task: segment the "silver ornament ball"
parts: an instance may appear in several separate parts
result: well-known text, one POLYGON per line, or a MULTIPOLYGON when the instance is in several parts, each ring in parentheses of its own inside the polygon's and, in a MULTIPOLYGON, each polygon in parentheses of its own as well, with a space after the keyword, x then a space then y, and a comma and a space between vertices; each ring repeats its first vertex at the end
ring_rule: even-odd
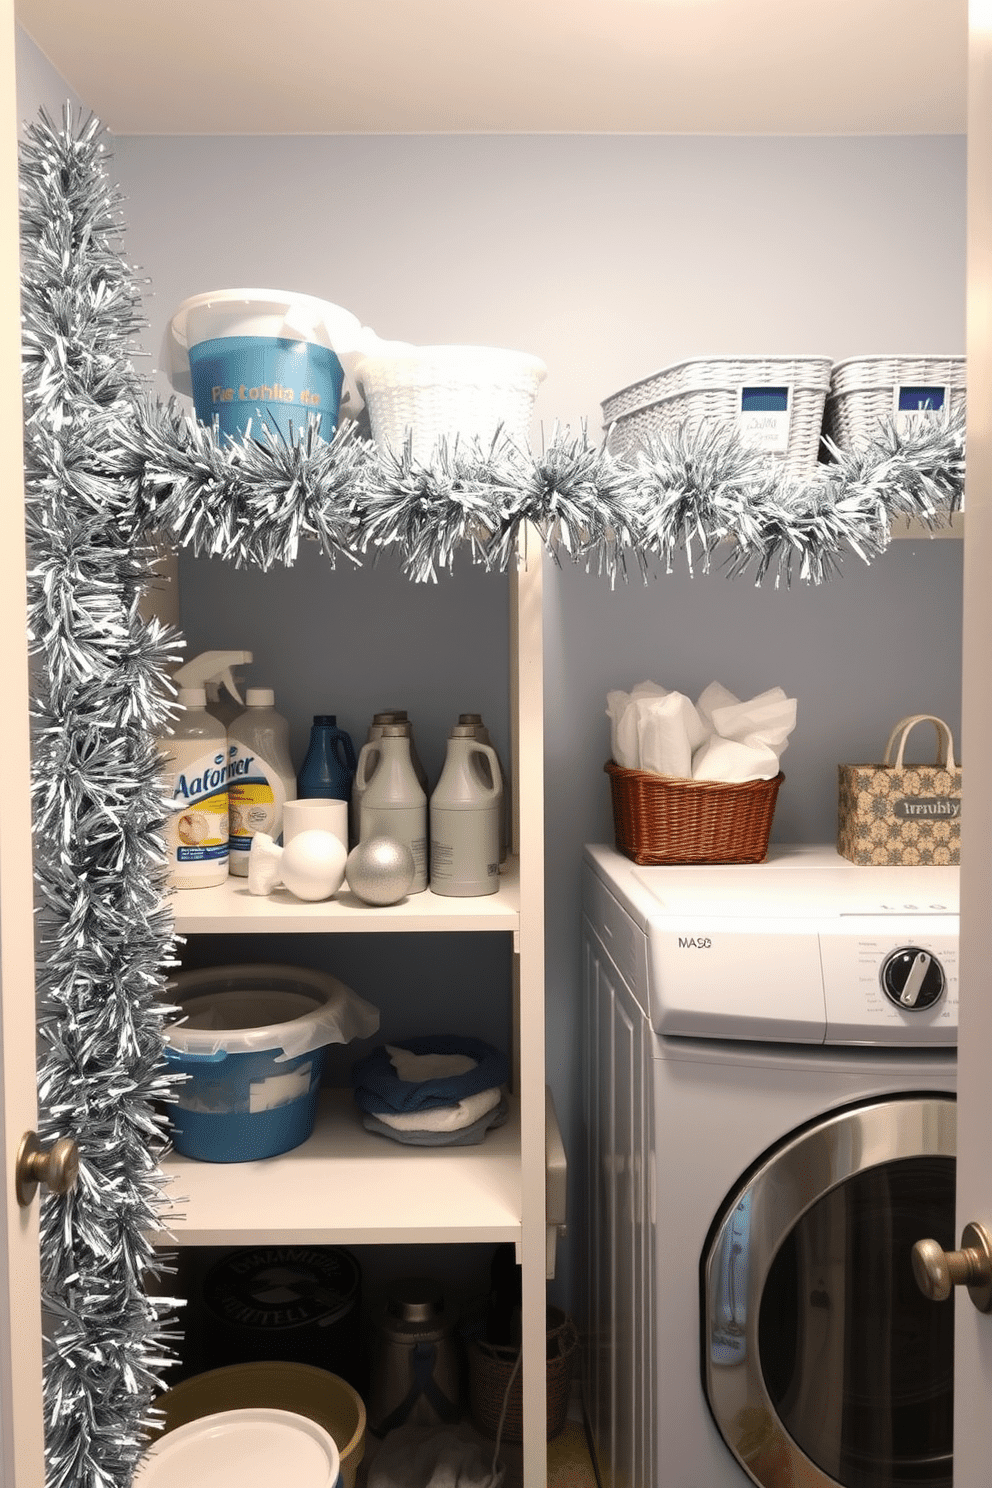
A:
POLYGON ((345 873, 348 886, 355 895, 368 904, 383 906, 396 903, 409 892, 415 878, 415 864, 412 850, 405 844, 387 837, 374 837, 361 842, 354 847, 347 858, 345 873))

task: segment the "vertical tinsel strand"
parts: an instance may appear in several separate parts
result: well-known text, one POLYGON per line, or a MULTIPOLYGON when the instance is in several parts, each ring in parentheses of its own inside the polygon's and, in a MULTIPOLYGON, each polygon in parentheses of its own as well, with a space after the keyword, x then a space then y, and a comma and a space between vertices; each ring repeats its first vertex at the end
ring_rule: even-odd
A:
POLYGON ((149 1297, 149 1284, 166 1266, 149 1241, 164 1205, 158 1160, 168 1144, 157 1103, 171 1094, 162 1054, 165 982, 173 951, 172 921, 162 906, 164 863, 153 738, 165 724, 164 667, 173 652, 173 637, 138 615, 150 559, 142 526, 140 468, 122 456, 141 388, 129 362, 140 320, 140 291, 119 249, 122 229, 118 192, 108 182, 102 129, 94 119, 75 124, 67 108, 60 129, 45 115, 27 129, 21 152, 23 352, 30 637, 34 659, 33 776, 40 1057, 40 1127, 47 1141, 69 1133, 80 1147, 80 1179, 70 1196, 44 1199, 41 1220, 43 1302, 48 1332, 45 1369, 46 1461, 49 1488, 127 1488, 142 1447, 142 1429, 166 1359, 170 1300, 149 1297))

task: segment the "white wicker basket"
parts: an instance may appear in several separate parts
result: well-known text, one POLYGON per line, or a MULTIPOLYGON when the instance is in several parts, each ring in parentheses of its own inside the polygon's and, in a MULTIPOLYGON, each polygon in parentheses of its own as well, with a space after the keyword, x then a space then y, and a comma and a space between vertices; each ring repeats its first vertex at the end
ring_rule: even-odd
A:
POLYGON ((652 433, 660 433, 683 421, 692 433, 706 420, 737 425, 744 441, 766 449, 771 458, 781 462, 789 472, 804 476, 814 473, 818 458, 826 395, 829 387, 831 364, 830 358, 762 356, 689 360, 663 369, 609 397, 602 403, 610 450, 621 457, 634 453, 652 433), (777 401, 770 396, 773 389, 781 406, 776 410, 759 406, 777 401))
POLYGON ((878 432, 879 424, 918 412, 920 406, 936 408, 937 416, 945 419, 964 407, 966 392, 966 360, 964 356, 906 356, 876 355, 843 360, 834 366, 826 406, 825 431, 839 447, 846 449, 878 432))
POLYGON ((399 352, 369 356, 358 364, 355 375, 368 407, 373 438, 378 446, 400 453, 409 437, 415 459, 428 462, 439 439, 490 442, 499 427, 517 444, 526 447, 536 392, 547 371, 545 364, 534 356, 503 349, 458 345, 411 347, 399 352))

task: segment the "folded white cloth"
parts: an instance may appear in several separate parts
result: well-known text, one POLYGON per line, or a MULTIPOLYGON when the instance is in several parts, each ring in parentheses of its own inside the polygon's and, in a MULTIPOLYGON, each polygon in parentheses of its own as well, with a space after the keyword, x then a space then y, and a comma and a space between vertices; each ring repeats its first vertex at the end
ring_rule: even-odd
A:
POLYGON ((453 1426, 401 1427, 387 1434, 381 1443, 370 1442, 366 1451, 367 1488, 503 1488, 506 1468, 493 1462, 493 1444, 482 1440, 469 1424, 459 1423, 453 1426))
POLYGON ((396 1070, 398 1079, 404 1082, 417 1083, 428 1080, 447 1078, 464 1074, 477 1066, 477 1060, 465 1054, 414 1053, 404 1048, 386 1045, 390 1060, 396 1070))
POLYGON ((695 705, 682 693, 669 692, 655 683, 647 682, 636 685, 630 694, 612 690, 607 697, 607 712, 611 725, 612 758, 621 768, 640 769, 671 778, 734 782, 773 778, 780 770, 780 757, 796 724, 797 704, 777 686, 743 702, 719 682, 713 682, 703 691, 695 705))
POLYGON ((476 1093, 448 1106, 433 1107, 411 1112, 395 1113, 378 1113, 377 1119, 396 1130, 419 1131, 456 1131, 473 1124, 499 1103, 501 1093, 500 1088, 496 1088, 476 1093))

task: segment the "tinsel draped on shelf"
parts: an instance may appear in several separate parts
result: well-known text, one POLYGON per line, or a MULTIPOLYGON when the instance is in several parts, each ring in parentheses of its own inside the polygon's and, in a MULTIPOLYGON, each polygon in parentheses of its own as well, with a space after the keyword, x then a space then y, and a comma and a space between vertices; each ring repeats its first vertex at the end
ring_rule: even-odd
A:
POLYGON ((166 1267, 148 1239, 164 1203, 158 1164, 168 1145, 160 1104, 172 1094, 161 1055, 167 979, 174 952, 172 921, 162 897, 165 870, 154 744, 171 716, 166 672, 179 639, 139 618, 138 604, 151 572, 153 532, 195 552, 265 569, 294 562, 301 540, 317 541, 332 566, 394 548, 412 580, 435 580, 461 549, 474 562, 501 571, 516 560, 520 532, 536 529, 551 553, 617 579, 632 561, 646 578, 656 566, 669 573, 679 552, 706 571, 723 546, 729 572, 817 583, 832 575, 847 550, 868 561, 885 548, 893 520, 906 514, 937 528, 960 506, 964 474, 964 427, 923 424, 903 437, 891 425, 855 452, 840 453, 805 485, 784 478, 722 429, 660 436, 629 465, 585 437, 555 428, 544 450, 531 455, 498 436, 490 445, 441 444, 427 467, 403 453, 379 453, 349 426, 326 442, 310 427, 296 445, 262 435, 223 446, 179 407, 147 398, 130 364, 140 320, 140 289, 121 253, 120 196, 108 183, 102 131, 94 120, 75 126, 68 109, 60 129, 43 114, 27 131, 21 154, 26 483, 31 644, 36 663, 33 776, 37 883, 41 1133, 47 1141, 72 1134, 80 1147, 80 1180, 71 1195, 42 1202, 42 1273, 50 1333, 45 1369, 48 1488, 127 1488, 141 1447, 141 1430, 169 1351, 170 1300, 148 1296, 148 1282, 166 1267))
POLYGON ((379 451, 346 425, 328 443, 309 428, 295 445, 263 429, 221 445, 210 429, 190 421, 174 400, 166 405, 144 401, 137 406, 135 422, 123 433, 134 477, 142 483, 148 522, 180 548, 263 568, 294 562, 301 537, 315 539, 332 563, 393 548, 412 580, 436 580, 439 570, 450 569, 460 548, 477 564, 502 570, 516 560, 518 535, 527 523, 537 529, 556 562, 564 555, 613 579, 625 575, 629 555, 647 578, 654 559, 669 573, 680 551, 707 571, 720 544, 731 544, 727 565, 731 575, 753 570, 756 584, 773 572, 777 580, 821 583, 838 569, 846 551, 869 561, 888 545, 893 519, 911 517, 936 530, 961 506, 964 475, 964 426, 960 418, 946 426, 925 418, 905 434, 883 424, 874 439, 847 452, 830 446, 831 458, 805 483, 741 444, 732 430, 712 426, 657 435, 632 461, 619 461, 607 449, 557 427, 543 452, 523 451, 498 434, 489 445, 440 441, 429 464, 415 463, 409 451, 379 451))

